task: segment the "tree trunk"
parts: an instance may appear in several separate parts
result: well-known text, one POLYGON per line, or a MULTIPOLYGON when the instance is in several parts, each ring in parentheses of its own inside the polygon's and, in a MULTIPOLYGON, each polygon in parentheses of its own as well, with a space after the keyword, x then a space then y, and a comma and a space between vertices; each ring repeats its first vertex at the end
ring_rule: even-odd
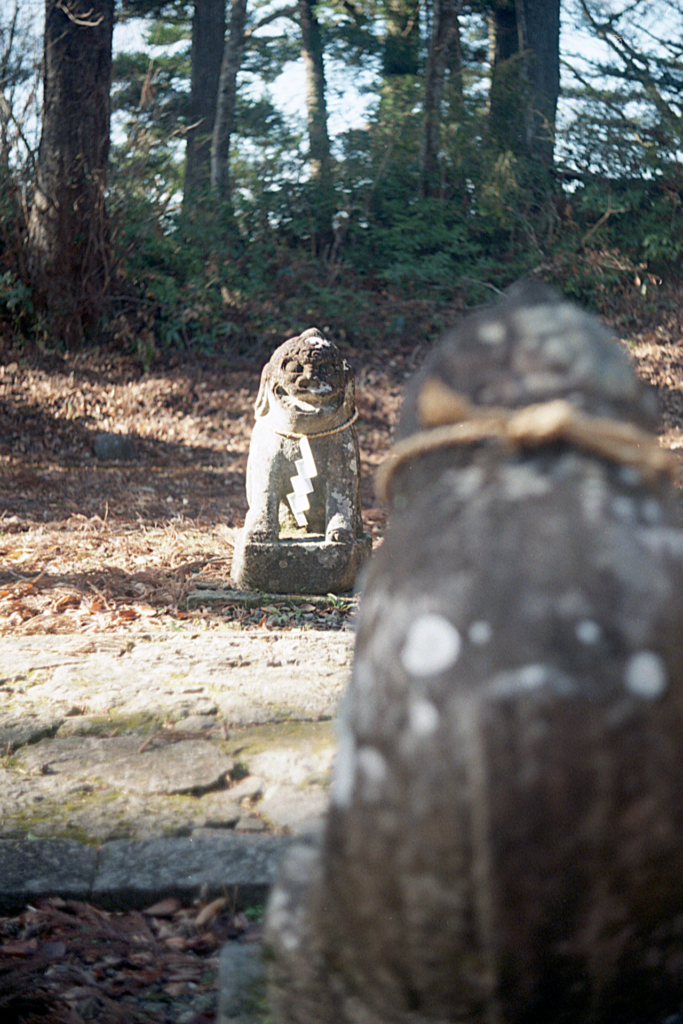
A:
POLYGON ((499 151, 510 150, 517 155, 540 159, 546 167, 552 167, 556 110, 559 94, 559 56, 560 0, 496 0, 491 18, 492 77, 489 104, 489 132, 493 147, 499 151))
POLYGON ((319 26, 315 12, 315 0, 299 0, 299 18, 301 33, 301 52, 305 67, 306 77, 306 92, 309 144, 309 158, 312 177, 322 180, 330 173, 330 146, 327 125, 327 119, 323 57, 319 26))
POLYGON ((441 119, 441 102, 446 68, 450 67, 451 74, 457 78, 456 88, 462 92, 461 65, 461 51, 458 15, 459 0, 435 0, 434 5, 432 30, 425 76, 422 134, 420 152, 420 171, 419 192, 421 198, 436 195, 440 189, 439 156, 439 146, 441 119))
POLYGON ((394 76, 417 75, 419 70, 420 33, 419 28, 419 11, 420 3, 416 0, 385 0, 384 11, 386 30, 383 55, 383 75, 385 79, 394 76))
POLYGON ((308 134, 309 140, 309 163, 312 182, 314 186, 314 241, 316 252, 321 253, 333 240, 332 223, 333 203, 330 144, 328 133, 323 55, 319 24, 315 12, 315 0, 299 0, 298 9, 301 34, 301 52, 305 67, 308 134))
POLYGON ((529 92, 526 110, 526 142, 529 153, 540 158, 547 167, 551 167, 553 162, 556 111, 560 88, 559 42, 560 38, 560 0, 517 0, 518 19, 526 55, 526 72, 529 92))
POLYGON ((229 158, 231 137, 234 127, 236 96, 236 83, 242 57, 247 5, 247 0, 233 0, 231 9, 229 30, 225 43, 219 81, 217 104, 211 149, 211 186, 222 199, 230 200, 229 158))
POLYGON ((38 157, 36 186, 29 223, 28 248, 30 274, 38 307, 47 312, 52 333, 68 345, 93 334, 102 311, 109 283, 109 238, 104 198, 107 161, 109 149, 111 64, 114 0, 46 0, 46 18, 44 40, 44 92, 42 129, 38 157))
POLYGON ((192 193, 209 185, 211 176, 211 150, 221 68, 223 57, 225 29, 225 0, 195 0, 192 28, 190 101, 189 126, 186 142, 186 158, 184 204, 188 201, 192 193))
POLYGON ((523 62, 521 58, 522 40, 519 28, 515 0, 495 0, 494 8, 489 18, 489 33, 492 71, 489 98, 488 125, 489 138, 492 149, 497 152, 511 151, 518 156, 526 152, 526 121, 525 112, 527 93, 523 62))

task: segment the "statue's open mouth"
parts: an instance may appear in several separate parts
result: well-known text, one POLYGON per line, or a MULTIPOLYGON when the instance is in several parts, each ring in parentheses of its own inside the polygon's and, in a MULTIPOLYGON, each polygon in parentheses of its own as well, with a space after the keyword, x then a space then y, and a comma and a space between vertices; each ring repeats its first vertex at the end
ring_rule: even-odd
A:
POLYGON ((309 389, 304 392, 305 397, 298 395, 293 395, 279 385, 274 389, 279 400, 284 404, 300 413, 314 415, 333 411, 339 407, 338 396, 336 392, 330 393, 329 388, 309 389))

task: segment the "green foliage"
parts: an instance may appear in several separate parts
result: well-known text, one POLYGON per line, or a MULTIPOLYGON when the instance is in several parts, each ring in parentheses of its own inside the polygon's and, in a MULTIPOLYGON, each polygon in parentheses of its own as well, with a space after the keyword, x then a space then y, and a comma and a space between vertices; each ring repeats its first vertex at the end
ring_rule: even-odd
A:
POLYGON ((10 269, 0 275, 0 319, 10 322, 16 331, 26 333, 30 331, 35 311, 33 301, 32 289, 10 269))
POLYGON ((466 220, 456 215, 458 211, 432 200, 416 203, 402 213, 396 212, 385 225, 375 224, 372 229, 355 228, 348 256, 359 273, 363 268, 371 269, 378 278, 407 293, 420 293, 423 297, 445 298, 450 296, 461 275, 474 267, 483 251, 466 220))
MULTIPOLYGON (((323 195, 308 173, 305 110, 286 116, 271 88, 289 62, 299 58, 299 42, 291 15, 257 26, 273 9, 263 1, 250 5, 231 147, 230 200, 200 193, 183 208, 184 134, 188 124, 192 4, 184 0, 125 0, 123 15, 148 18, 144 48, 116 55, 112 90, 113 134, 107 197, 115 259, 109 337, 133 350, 145 367, 168 350, 263 354, 286 334, 315 324, 357 344, 382 336, 374 314, 377 297, 440 304, 454 300, 480 301, 522 275, 540 273, 592 308, 607 310, 613 298, 647 290, 650 274, 671 279, 680 276, 683 236, 680 228, 683 64, 676 46, 660 49, 647 3, 614 4, 608 23, 596 16, 594 34, 615 32, 608 55, 573 79, 557 150, 559 175, 528 159, 521 141, 524 70, 519 56, 503 63, 492 88, 486 17, 490 0, 464 6, 460 15, 462 62, 447 67, 441 109, 438 197, 419 199, 425 59, 434 6, 407 0, 345 4, 324 0, 316 7, 329 68, 346 67, 344 84, 361 69, 373 97, 364 125, 336 134, 331 191, 323 195), (328 244, 316 248, 321 209, 329 203, 333 229, 328 244)), ((27 227, 17 196, 31 197, 33 162, 8 159, 0 208, 0 318, 25 334, 36 330, 22 247, 27 227)), ((26 66, 12 57, 17 82, 26 66)), ((588 0, 587 7, 600 15, 601 5, 588 0)))

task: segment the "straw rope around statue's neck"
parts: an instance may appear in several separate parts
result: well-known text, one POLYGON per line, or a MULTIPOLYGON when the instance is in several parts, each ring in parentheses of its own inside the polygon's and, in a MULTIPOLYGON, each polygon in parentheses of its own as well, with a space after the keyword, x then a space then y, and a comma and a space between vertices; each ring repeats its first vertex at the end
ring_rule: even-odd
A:
POLYGON ((355 410, 352 416, 342 424, 330 429, 313 433, 295 432, 288 432, 279 430, 272 428, 278 435, 288 438, 295 439, 299 439, 305 437, 309 439, 330 436, 339 433, 353 425, 359 416, 358 410, 355 410))
POLYGON ((679 474, 678 465, 670 452, 660 447, 655 437, 631 424, 582 413, 566 400, 558 399, 514 409, 496 406, 478 407, 436 377, 429 376, 422 387, 417 398, 417 418, 423 429, 398 442, 381 465, 376 476, 376 492, 382 500, 389 501, 390 482, 399 468, 416 457, 445 448, 488 440, 496 440, 512 448, 536 448, 556 442, 566 442, 592 454, 618 464, 634 467, 649 481, 664 473, 677 481, 679 474))

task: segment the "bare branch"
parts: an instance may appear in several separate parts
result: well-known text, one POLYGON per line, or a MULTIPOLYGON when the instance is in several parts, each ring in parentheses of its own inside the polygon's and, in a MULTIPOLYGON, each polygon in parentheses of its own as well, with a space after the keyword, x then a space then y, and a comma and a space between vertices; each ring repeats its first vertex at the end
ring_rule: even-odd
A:
POLYGON ((57 0, 56 8, 66 15, 72 23, 79 27, 97 27, 102 24, 103 16, 99 14, 93 21, 87 20, 93 15, 94 7, 82 15, 77 15, 71 10, 63 0, 57 0))

